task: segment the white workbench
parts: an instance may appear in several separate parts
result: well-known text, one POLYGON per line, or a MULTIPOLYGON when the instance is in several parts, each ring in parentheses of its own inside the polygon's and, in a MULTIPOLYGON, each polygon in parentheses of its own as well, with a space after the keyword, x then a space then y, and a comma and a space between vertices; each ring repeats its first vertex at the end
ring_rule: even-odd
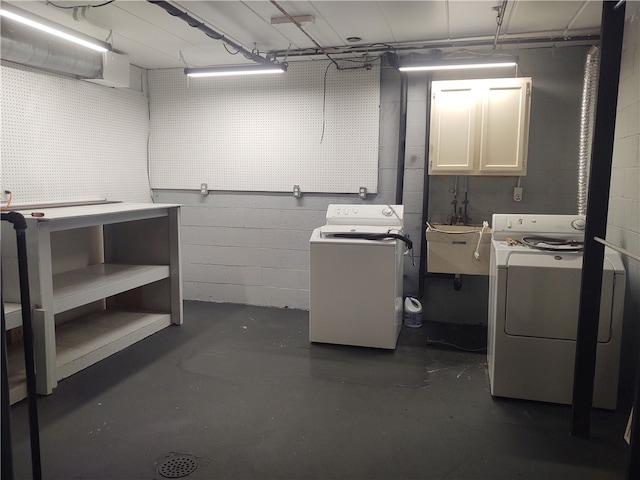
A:
MULTIPOLYGON (((36 209, 19 211, 27 221, 26 237, 36 366, 37 393, 50 395, 57 382, 172 324, 181 325, 183 320, 180 250, 180 206, 171 204, 143 204, 107 203, 103 204, 36 209), (45 216, 31 216, 36 211, 45 216)), ((15 232, 10 224, 2 222, 3 293, 6 304, 8 329, 21 325, 17 258, 15 232)), ((24 364, 19 353, 10 350, 11 403, 24 398, 24 364)))

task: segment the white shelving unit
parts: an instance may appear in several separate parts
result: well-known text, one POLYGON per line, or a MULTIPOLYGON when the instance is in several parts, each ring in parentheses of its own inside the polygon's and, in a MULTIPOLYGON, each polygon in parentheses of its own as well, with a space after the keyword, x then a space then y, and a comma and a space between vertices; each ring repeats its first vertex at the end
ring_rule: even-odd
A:
MULTIPOLYGON (((21 211, 27 221, 26 233, 31 303, 35 306, 32 311, 37 389, 39 394, 50 394, 59 381, 172 324, 180 325, 183 321, 180 257, 180 205, 105 203, 106 204, 37 209, 44 216, 34 217, 31 210, 21 211)), ((4 298, 9 302, 19 302, 15 233, 3 224, 2 241, 2 257, 5 280, 3 287, 4 298)), ((11 402, 15 403, 26 395, 24 384, 24 364, 19 347, 10 352, 11 402)), ((20 304, 6 303, 7 329, 21 325, 20 304)))

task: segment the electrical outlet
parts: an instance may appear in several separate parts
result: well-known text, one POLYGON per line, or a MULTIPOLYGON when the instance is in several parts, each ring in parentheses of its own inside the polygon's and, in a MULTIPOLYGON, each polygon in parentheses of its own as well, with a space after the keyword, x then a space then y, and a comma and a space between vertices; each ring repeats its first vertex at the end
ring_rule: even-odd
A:
POLYGON ((514 187, 513 198, 514 201, 518 202, 522 201, 523 195, 523 188, 521 187, 514 187))
POLYGON ((207 183, 202 183, 200 189, 200 193, 204 196, 208 195, 209 192, 207 183))

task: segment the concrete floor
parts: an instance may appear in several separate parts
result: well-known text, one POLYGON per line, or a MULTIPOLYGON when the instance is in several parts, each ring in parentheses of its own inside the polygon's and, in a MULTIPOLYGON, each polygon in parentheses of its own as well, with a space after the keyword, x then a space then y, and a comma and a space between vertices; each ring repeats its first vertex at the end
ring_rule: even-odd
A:
MULTIPOLYGON (((61 382, 52 395, 39 398, 43 478, 48 479, 161 479, 157 469, 174 453, 195 455, 198 469, 184 478, 195 479, 594 479, 624 479, 629 451, 622 439, 628 410, 620 407, 619 412, 594 411, 591 440, 570 437, 571 407, 494 398, 490 397, 485 354, 426 345, 427 338, 459 343, 470 349, 484 346, 485 329, 426 323, 421 329, 404 329, 395 352, 308 343, 308 312, 236 305, 185 302, 185 325, 165 330, 61 382)), ((27 412, 25 401, 12 407, 13 445, 16 478, 30 478, 27 412)))

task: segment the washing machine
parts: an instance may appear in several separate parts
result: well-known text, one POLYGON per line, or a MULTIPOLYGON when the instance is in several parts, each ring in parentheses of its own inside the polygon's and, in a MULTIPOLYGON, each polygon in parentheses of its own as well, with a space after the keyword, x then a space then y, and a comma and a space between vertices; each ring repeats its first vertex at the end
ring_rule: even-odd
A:
MULTIPOLYGON (((564 404, 572 404, 574 370, 582 262, 581 243, 584 239, 585 217, 577 215, 526 215, 494 214, 492 220, 492 240, 490 264, 488 325, 488 367, 491 394, 496 396, 564 404)), ((599 408, 616 409, 625 283, 625 271, 619 254, 606 247, 603 271, 593 405, 599 408)))
POLYGON ((311 342, 394 349, 402 326, 403 312, 403 255, 412 242, 403 233, 403 216, 404 210, 402 205, 342 205, 332 204, 327 208, 326 225, 315 229, 310 239, 310 289, 309 338, 311 342))

